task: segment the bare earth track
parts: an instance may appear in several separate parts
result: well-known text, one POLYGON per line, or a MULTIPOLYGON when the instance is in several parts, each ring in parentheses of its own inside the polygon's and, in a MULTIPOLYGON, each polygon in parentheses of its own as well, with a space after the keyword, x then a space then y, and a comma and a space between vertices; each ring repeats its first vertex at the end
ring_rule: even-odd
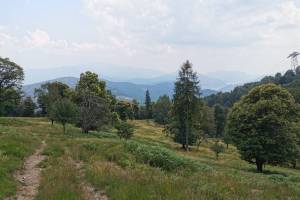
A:
POLYGON ((16 172, 15 177, 16 181, 17 179, 19 183, 16 195, 12 197, 7 198, 4 200, 32 200, 37 195, 38 189, 40 182, 41 170, 42 170, 38 165, 47 157, 42 155, 43 150, 45 149, 46 145, 45 141, 43 141, 41 146, 36 151, 34 154, 27 158, 21 171, 16 172))
MULTIPOLYGON (((85 181, 82 181, 80 185, 82 190, 84 194, 85 199, 90 200, 108 200, 108 199, 104 192, 102 191, 97 190, 89 183, 85 181)), ((76 168, 79 172, 79 178, 82 180, 84 180, 84 174, 83 163, 79 161, 75 163, 75 161, 73 161, 76 167, 76 168)))

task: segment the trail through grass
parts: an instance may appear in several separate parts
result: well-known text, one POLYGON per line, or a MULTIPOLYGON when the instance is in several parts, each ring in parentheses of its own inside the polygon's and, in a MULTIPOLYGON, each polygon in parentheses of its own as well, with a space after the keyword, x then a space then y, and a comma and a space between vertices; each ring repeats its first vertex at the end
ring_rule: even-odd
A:
POLYGON ((204 142, 198 150, 195 146, 190 152, 185 152, 180 149, 180 145, 176 144, 162 132, 164 128, 150 121, 132 121, 136 128, 135 134, 132 140, 125 142, 117 137, 114 129, 99 133, 83 134, 79 129, 69 126, 66 134, 62 134, 62 128, 58 125, 51 126, 45 119, 19 119, 15 122, 5 118, 0 126, 0 175, 1 179, 0 188, 0 199, 15 193, 16 183, 12 176, 15 170, 20 168, 25 158, 33 153, 36 146, 49 134, 47 141, 47 148, 42 153, 48 157, 40 164, 43 169, 40 187, 36 199, 45 200, 75 200, 88 199, 84 186, 90 185, 96 193, 105 194, 109 199, 120 200, 135 199, 139 200, 162 199, 167 200, 196 199, 222 199, 226 200, 237 199, 262 199, 266 200, 281 199, 300 199, 300 171, 293 169, 267 166, 267 173, 261 174, 255 172, 255 167, 241 160, 235 148, 231 146, 216 161, 214 153, 210 149, 213 141, 204 142), (80 162, 80 168, 75 164, 80 162))

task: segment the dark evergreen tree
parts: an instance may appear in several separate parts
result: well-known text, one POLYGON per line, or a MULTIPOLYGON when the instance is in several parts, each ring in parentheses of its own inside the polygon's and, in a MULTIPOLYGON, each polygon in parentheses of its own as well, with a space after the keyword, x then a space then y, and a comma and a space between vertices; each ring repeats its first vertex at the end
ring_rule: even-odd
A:
POLYGON ((226 120, 226 112, 224 108, 218 104, 214 107, 214 117, 215 121, 216 133, 215 137, 217 138, 225 136, 224 135, 224 131, 226 120))
POLYGON ((179 76, 175 84, 175 89, 173 98, 172 117, 171 125, 169 130, 170 130, 174 137, 174 141, 181 144, 183 149, 188 150, 188 145, 193 144, 196 140, 196 128, 199 127, 199 110, 196 109, 199 104, 200 89, 198 85, 199 83, 197 73, 192 70, 192 64, 187 60, 182 66, 179 72, 179 76))
POLYGON ((149 90, 148 89, 146 90, 145 101, 146 117, 147 119, 151 119, 152 117, 152 104, 149 90))

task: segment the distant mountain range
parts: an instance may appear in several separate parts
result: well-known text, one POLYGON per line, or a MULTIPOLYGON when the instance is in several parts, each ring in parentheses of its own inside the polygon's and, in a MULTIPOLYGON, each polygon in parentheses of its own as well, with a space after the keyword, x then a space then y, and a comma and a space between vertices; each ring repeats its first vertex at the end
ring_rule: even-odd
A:
MULTIPOLYGON (((60 81, 74 88, 79 78, 80 73, 87 71, 91 71, 97 73, 101 79, 106 81, 108 89, 110 89, 115 96, 124 99, 136 99, 143 103, 145 92, 148 88, 154 101, 160 96, 165 94, 172 96, 174 88, 174 82, 178 76, 178 72, 172 72, 168 74, 164 74, 163 72, 152 69, 139 68, 128 66, 120 66, 109 64, 101 64, 71 66, 43 69, 29 69, 25 70, 25 85, 23 89, 26 95, 33 96, 35 88, 39 88, 43 83, 48 82, 60 81)), ((200 83, 202 96, 207 96, 216 93, 220 91, 224 92, 228 92, 235 88, 238 85, 256 80, 257 76, 250 75, 239 71, 217 71, 206 74, 198 74, 200 83)))
MULTIPOLYGON (((79 77, 80 73, 87 71, 91 71, 97 73, 101 79, 110 80, 111 82, 115 82, 130 83, 138 85, 145 85, 143 86, 155 85, 164 83, 173 83, 176 79, 179 73, 175 72, 171 72, 167 74, 163 72, 159 71, 155 69, 150 69, 140 68, 129 66, 121 66, 109 64, 102 63, 98 64, 82 65, 73 66, 69 66, 53 68, 35 69, 25 69, 25 85, 41 82, 45 80, 50 80, 55 79, 58 77, 79 77)), ((237 71, 217 71, 204 74, 198 74, 201 88, 222 91, 229 91, 238 85, 256 80, 257 76, 252 75, 237 71)))
MULTIPOLYGON (((106 80, 107 88, 112 91, 112 93, 120 99, 128 99, 126 100, 136 99, 141 102, 143 102, 145 97, 145 93, 148 88, 151 95, 152 100, 157 100, 159 96, 161 96, 165 94, 169 96, 173 96, 174 82, 163 82, 155 84, 139 84, 128 82, 115 82, 106 80)), ((34 92, 35 88, 40 88, 43 83, 49 82, 53 82, 58 81, 67 84, 70 88, 75 88, 79 78, 73 77, 64 77, 41 82, 36 83, 23 86, 23 90, 26 96, 34 96, 34 92)), ((207 96, 213 94, 217 92, 216 90, 206 89, 201 90, 202 96, 207 96)))

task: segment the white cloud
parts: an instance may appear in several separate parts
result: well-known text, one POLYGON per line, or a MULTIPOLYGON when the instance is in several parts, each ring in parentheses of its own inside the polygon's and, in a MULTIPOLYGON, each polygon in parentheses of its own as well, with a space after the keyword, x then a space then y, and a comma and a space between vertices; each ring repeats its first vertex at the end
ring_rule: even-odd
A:
POLYGON ((13 38, 6 29, 5 27, 1 26, 0 27, 0 48, 7 46, 13 39, 13 38))
POLYGON ((47 32, 39 29, 36 29, 36 30, 32 32, 30 30, 28 33, 24 38, 26 46, 28 47, 35 48, 51 48, 66 49, 68 46, 68 44, 66 40, 52 40, 47 32))
POLYGON ((133 44, 147 41, 151 43, 164 43, 184 45, 229 46, 246 45, 272 37, 273 32, 280 28, 286 29, 293 26, 299 26, 300 20, 300 8, 296 6, 295 1, 287 0, 256 0, 247 2, 243 0, 212 0, 208 1, 200 0, 189 0, 185 1, 177 0, 124 0, 120 1, 116 0, 84 0, 86 7, 88 13, 98 20, 99 26, 103 35, 113 37, 124 42, 133 44))
POLYGON ((277 70, 282 59, 291 51, 298 50, 300 42, 300 5, 297 0, 254 0, 248 1, 240 0, 160 0, 82 0, 84 13, 78 21, 71 31, 65 26, 55 30, 53 28, 51 19, 37 27, 23 26, 18 32, 14 29, 6 30, 0 29, 0 51, 5 53, 8 45, 11 51, 16 49, 27 53, 33 57, 43 54, 45 58, 53 56, 57 62, 62 60, 66 63, 80 62, 81 63, 102 61, 117 64, 152 67, 164 66, 165 71, 174 70, 186 59, 191 59, 199 71, 205 71, 223 69, 229 69, 247 71, 252 71, 256 70, 262 73, 277 70))

